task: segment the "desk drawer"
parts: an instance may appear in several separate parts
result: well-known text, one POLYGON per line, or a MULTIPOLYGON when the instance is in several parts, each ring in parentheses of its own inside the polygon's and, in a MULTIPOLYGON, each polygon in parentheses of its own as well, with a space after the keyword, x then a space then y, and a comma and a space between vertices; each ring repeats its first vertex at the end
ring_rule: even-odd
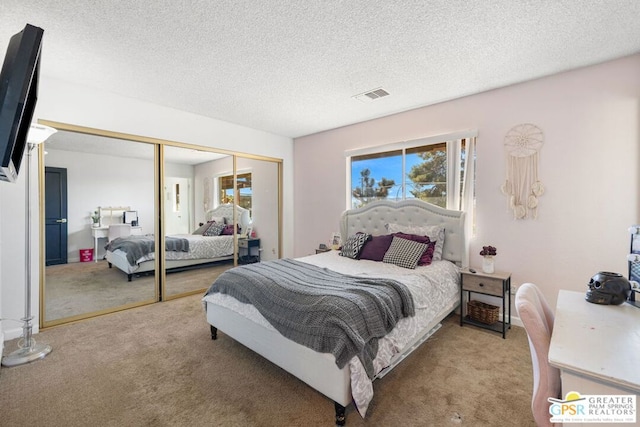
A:
POLYGON ((238 239, 238 247, 241 248, 248 248, 249 246, 249 241, 246 239, 238 239))
POLYGON ((492 278, 469 274, 464 274, 463 281, 463 290, 476 292, 503 297, 503 280, 496 278, 492 278))

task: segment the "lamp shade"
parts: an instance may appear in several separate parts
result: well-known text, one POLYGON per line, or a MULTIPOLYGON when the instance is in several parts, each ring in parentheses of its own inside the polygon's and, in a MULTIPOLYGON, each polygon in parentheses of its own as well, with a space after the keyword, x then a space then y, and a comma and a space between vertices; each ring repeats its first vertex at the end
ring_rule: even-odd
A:
POLYGON ((30 144, 39 144, 44 142, 52 135, 58 131, 56 129, 48 126, 33 123, 30 127, 28 134, 27 141, 30 144))

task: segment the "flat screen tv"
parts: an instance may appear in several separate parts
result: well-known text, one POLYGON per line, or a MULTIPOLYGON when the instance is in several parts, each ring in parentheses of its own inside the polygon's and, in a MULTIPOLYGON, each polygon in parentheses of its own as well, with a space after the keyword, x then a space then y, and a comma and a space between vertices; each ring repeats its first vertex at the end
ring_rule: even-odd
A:
POLYGON ((11 37, 0 74, 0 180, 15 182, 17 178, 25 149, 27 144, 27 138, 37 99, 39 69, 43 29, 27 24, 23 30, 11 37))

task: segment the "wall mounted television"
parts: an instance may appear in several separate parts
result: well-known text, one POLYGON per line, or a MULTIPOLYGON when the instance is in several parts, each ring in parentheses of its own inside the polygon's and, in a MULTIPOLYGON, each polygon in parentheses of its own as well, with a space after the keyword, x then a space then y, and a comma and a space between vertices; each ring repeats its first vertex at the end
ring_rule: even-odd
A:
POLYGON ((27 138, 37 99, 40 60, 43 29, 27 24, 23 30, 11 37, 0 74, 0 180, 15 182, 17 178, 25 149, 27 144, 27 138))

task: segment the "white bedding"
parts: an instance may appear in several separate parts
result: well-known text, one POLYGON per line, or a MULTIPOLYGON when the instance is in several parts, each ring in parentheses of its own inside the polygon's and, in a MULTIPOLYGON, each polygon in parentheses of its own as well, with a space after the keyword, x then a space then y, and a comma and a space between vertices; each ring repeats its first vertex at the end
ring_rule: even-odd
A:
MULTIPOLYGON (((207 259, 233 255, 234 250, 233 235, 207 236, 187 234, 177 234, 170 237, 184 238, 189 241, 189 252, 177 251, 165 251, 165 260, 171 260, 207 259)), ((153 252, 137 260, 137 264, 147 261, 155 259, 155 254, 153 252)))
POLYGON ((232 255, 234 251, 234 240, 232 235, 208 236, 186 234, 182 235, 172 235, 172 237, 185 238, 189 241, 189 252, 169 251, 165 251, 165 259, 170 260, 195 259, 215 258, 219 257, 232 255))
MULTIPOLYGON (((363 260, 354 260, 339 256, 336 250, 297 259, 320 267, 324 267, 344 274, 392 278, 405 284, 409 289, 414 299, 416 316, 401 319, 394 330, 379 341, 378 353, 373 363, 377 374, 388 366, 393 356, 402 351, 417 335, 421 334, 437 314, 448 307, 455 306, 459 299, 459 267, 448 261, 436 261, 429 266, 419 267, 414 270, 402 268, 392 264, 363 260)), ((355 357, 349 362, 352 393, 357 408, 363 418, 373 397, 373 385, 359 359, 355 357)), ((275 330, 261 314, 251 305, 241 303, 234 298, 224 294, 215 293, 205 297, 203 301, 222 306, 234 311, 271 330, 275 330)))

